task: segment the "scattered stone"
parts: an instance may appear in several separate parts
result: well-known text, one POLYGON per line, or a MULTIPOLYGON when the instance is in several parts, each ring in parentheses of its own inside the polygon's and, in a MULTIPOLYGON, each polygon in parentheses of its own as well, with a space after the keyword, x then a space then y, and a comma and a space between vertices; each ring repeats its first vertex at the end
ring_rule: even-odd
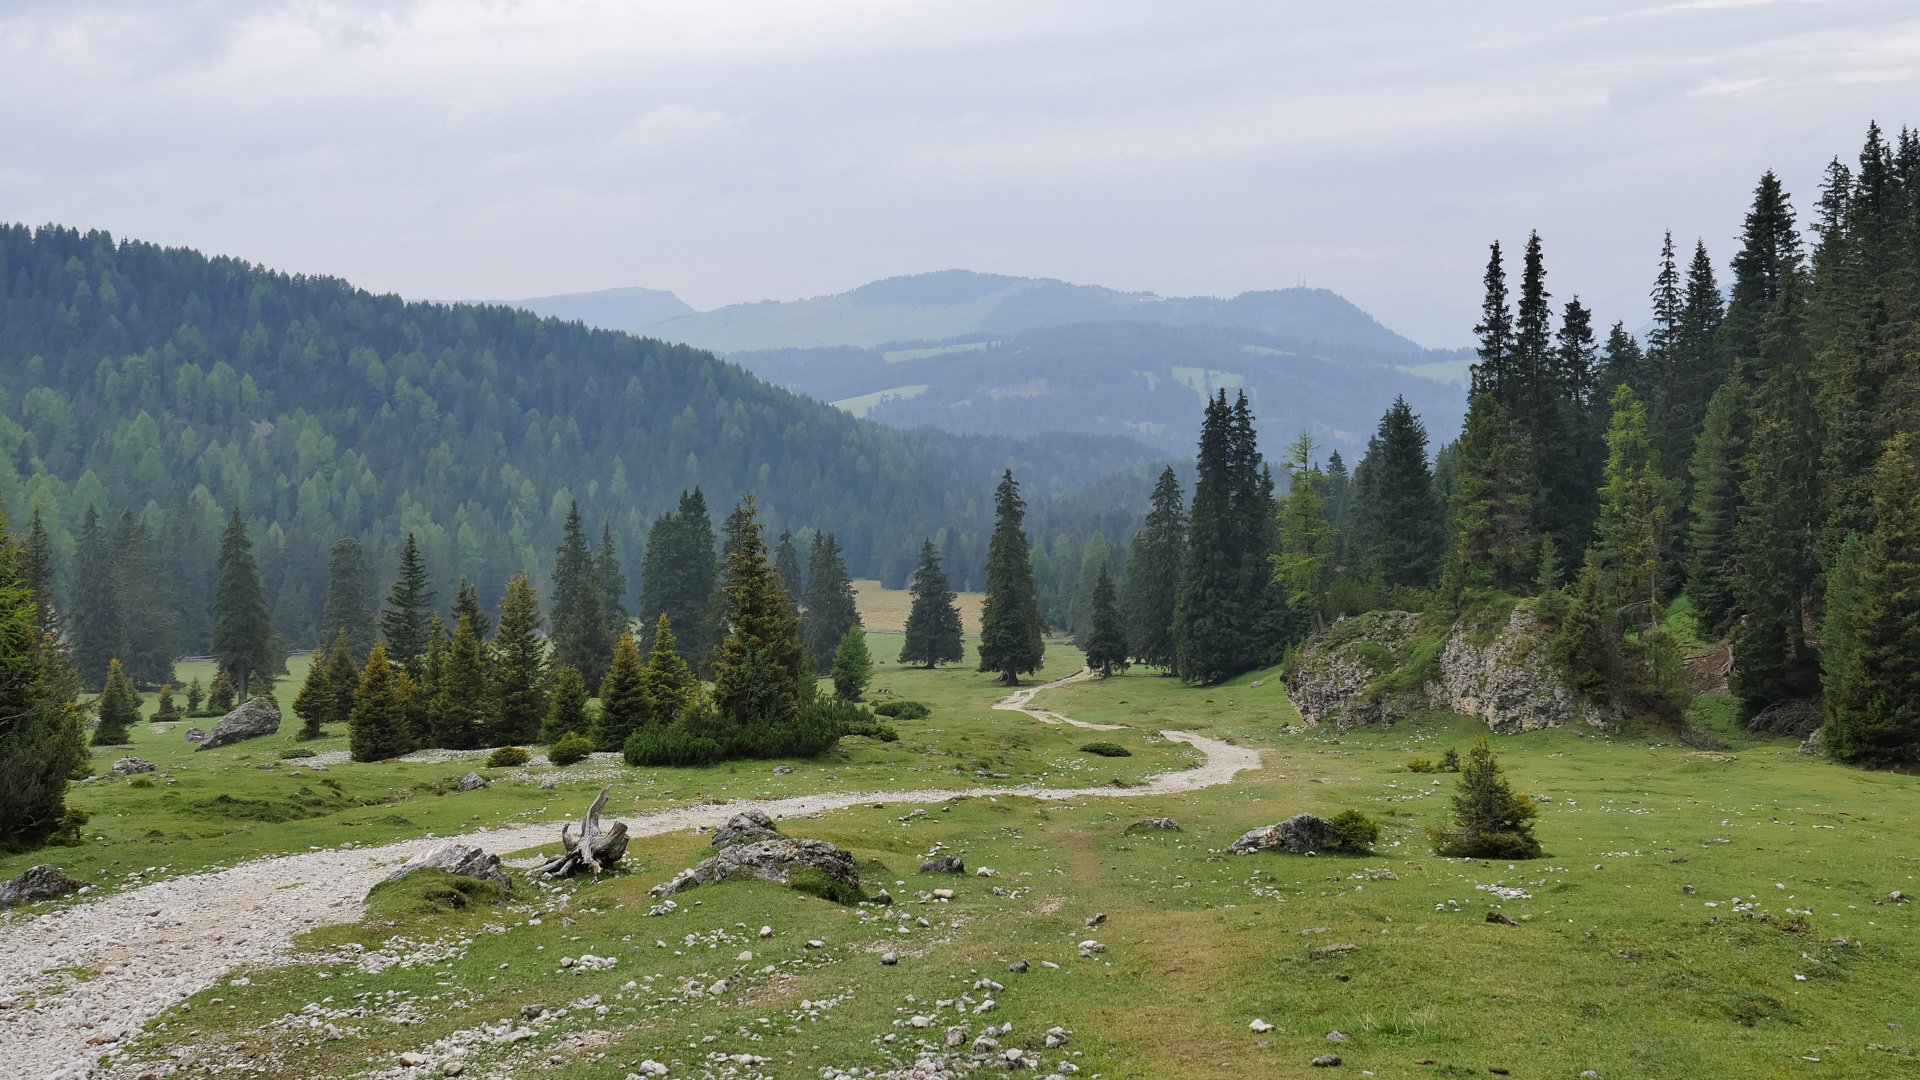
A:
POLYGON ((882 906, 890 906, 894 900, 886 889, 882 888, 875 893, 871 900, 872 903, 882 906))
POLYGON ((557 789, 557 778, 549 776, 543 779, 539 786, 543 790, 553 790, 557 789))
POLYGON ((157 766, 152 762, 130 756, 121 758, 114 762, 111 770, 114 774, 126 776, 157 771, 157 766))
POLYGON ((670 1070, 668 1066, 660 1062, 650 1059, 645 1059, 638 1066, 639 1073, 644 1076, 665 1076, 669 1074, 670 1070))
POLYGON ((27 869, 15 878, 0 884, 0 911, 25 903, 54 898, 79 889, 86 883, 69 878, 58 868, 51 864, 40 864, 27 869))
POLYGON ((1230 854, 1250 854, 1263 850, 1281 847, 1294 854, 1302 854, 1327 848, 1334 842, 1332 822, 1312 814, 1302 813, 1271 826, 1249 831, 1233 842, 1227 849, 1230 854))
POLYGON ((963 1025, 957 1025, 946 1028, 944 1043, 945 1047, 956 1047, 964 1045, 967 1041, 968 1029, 963 1025))
POLYGON ((834 844, 820 840, 779 838, 729 846, 720 853, 679 874, 667 883, 650 891, 655 896, 671 896, 701 884, 715 884, 739 874, 749 874, 761 880, 788 883, 791 871, 801 867, 812 867, 856 890, 859 886, 859 874, 852 855, 834 844))
POLYGON ((461 792, 486 788, 490 785, 486 779, 476 772, 471 771, 458 782, 457 790, 461 792))
POLYGON ((442 1065, 442 1075, 448 1077, 456 1077, 460 1075, 464 1072, 464 1063, 459 1061, 449 1061, 442 1065))
POLYGON ((804 948, 810 950, 820 949, 825 948, 825 941, 817 939, 810 939, 804 943, 804 948))
POLYGON ((1599 1080, 1600 1074, 1595 1070, 1590 1069, 1582 1071, 1579 1075, 1583 1080, 1599 1080))
POLYGON ((898 954, 890 951, 882 954, 880 961, 883 966, 893 966, 898 964, 898 954))
POLYGON ((974 1040, 970 1048, 974 1054, 989 1054, 999 1049, 999 1042, 995 1039, 984 1035, 974 1040))
POLYGON ((1683 893, 1691 895, 1696 893, 1695 887, 1690 885, 1683 885, 1683 893))
POLYGON ((921 871, 928 873, 945 873, 960 874, 965 872, 964 860, 958 856, 946 856, 924 861, 921 866, 921 871))
POLYGON ((1501 912, 1489 910, 1485 920, 1485 923, 1509 926, 1517 926, 1518 924, 1513 918, 1501 912))
POLYGON ((419 1066, 427 1063, 428 1059, 425 1055, 410 1051, 399 1054, 399 1060, 402 1065, 411 1066, 419 1066))
POLYGON ((548 1005, 535 1003, 521 1006, 520 1014, 522 1021, 532 1021, 541 1017, 550 1011, 548 1005))
POLYGON ((953 889, 934 889, 931 894, 934 899, 941 900, 952 900, 956 895, 953 889))
POLYGON ((982 867, 975 870, 975 876, 983 878, 989 878, 995 876, 995 872, 988 868, 982 867))
POLYGON ((711 847, 719 848, 738 843, 747 843, 779 838, 780 834, 771 818, 763 812, 756 809, 735 814, 724 824, 715 830, 711 840, 711 847))
POLYGON ((485 852, 477 847, 455 844, 442 844, 423 849, 383 879, 382 883, 395 881, 418 870, 428 868, 440 869, 448 873, 493 882, 508 892, 512 892, 512 883, 504 871, 499 857, 485 852))
POLYGON ((1358 948, 1357 943, 1337 942, 1312 950, 1312 957, 1319 958, 1337 956, 1358 948))
POLYGON ((1078 943, 1079 955, 1083 957, 1089 957, 1106 952, 1108 947, 1104 944, 1093 939, 1089 939, 1078 943))
POLYGON ((1898 890, 1894 890, 1889 895, 1889 901, 1897 904, 1910 902, 1911 897, 1898 890))
POLYGON ((773 775, 789 775, 796 771, 795 767, 790 765, 782 765, 772 769, 773 775))
POLYGON ((766 939, 772 937, 774 933, 773 929, 769 926, 763 925, 759 931, 759 938, 766 939))
POLYGON ((1056 1026, 1045 1031, 1045 1046, 1050 1049, 1056 1049, 1068 1043, 1068 1034, 1063 1028, 1056 1026))
POLYGON ((743 951, 736 956, 736 961, 741 962, 749 962, 753 960, 754 954, 750 951, 743 951))
POLYGON ((1059 966, 1056 962, 1042 960, 1041 967, 1051 970, 1059 970, 1059 966))
POLYGON ((1085 920, 1085 926, 1090 927, 1094 927, 1102 924, 1107 921, 1108 916, 1103 911, 1090 917, 1085 920))
POLYGON ((207 737, 207 733, 201 729, 193 727, 189 727, 183 734, 183 740, 192 743, 197 743, 202 741, 207 737))
POLYGON ((1008 965, 1008 969, 1012 972, 1017 973, 1027 973, 1030 969, 1029 962, 1023 959, 1014 962, 1008 965))
POLYGON ((1180 827, 1176 820, 1169 817, 1155 817, 1138 820, 1128 827, 1129 831, 1136 829, 1152 828, 1173 831, 1181 831, 1180 827))
POLYGON ((228 745, 249 739, 277 734, 281 724, 281 712, 277 706, 258 698, 253 698, 226 714, 197 745, 196 752, 228 745))
POLYGON ((1342 1060, 1340 1056, 1335 1054, 1328 1054, 1315 1057, 1310 1064, 1314 1067, 1337 1067, 1342 1064, 1342 1060))
POLYGON ((1264 1034, 1273 1031, 1275 1026, 1261 1019, 1255 1019, 1249 1025, 1250 1030, 1257 1034, 1264 1034))
POLYGON ((1351 1036, 1338 1030, 1334 1030, 1327 1033, 1326 1040, 1339 1042, 1350 1041, 1351 1036))

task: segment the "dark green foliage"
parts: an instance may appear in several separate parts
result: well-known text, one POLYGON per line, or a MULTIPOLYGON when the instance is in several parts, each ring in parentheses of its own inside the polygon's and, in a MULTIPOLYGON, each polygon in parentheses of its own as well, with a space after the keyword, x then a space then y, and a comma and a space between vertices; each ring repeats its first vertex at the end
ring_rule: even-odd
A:
POLYGON ((1533 530, 1535 478, 1528 472, 1528 438, 1514 429, 1505 409, 1488 394, 1473 401, 1456 453, 1452 514, 1456 535, 1446 574, 1451 592, 1491 589, 1516 592, 1534 576, 1539 540, 1533 530))
POLYGON ((1617 388, 1610 402, 1612 417, 1606 437, 1608 452, 1598 529, 1614 609, 1624 614, 1638 612, 1640 622, 1650 628, 1657 626, 1661 610, 1661 561, 1667 550, 1670 491, 1653 449, 1645 407, 1626 387, 1617 388))
POLYGON ((350 720, 354 698, 357 691, 361 670, 344 634, 340 633, 325 654, 327 669, 328 694, 326 698, 327 712, 319 719, 321 724, 347 724, 350 720))
POLYGON ((1837 701, 1857 632, 1863 601, 1862 566, 1865 558, 1866 542, 1857 532, 1848 536, 1836 553, 1833 565, 1828 569, 1820 641, 1820 658, 1823 692, 1828 702, 1837 701))
POLYGON ((547 675, 546 646, 538 632, 545 619, 539 610, 538 597, 524 571, 512 579, 501 602, 498 632, 491 644, 491 682, 496 699, 495 724, 489 740, 496 744, 528 743, 538 737, 547 709, 546 693, 547 675))
POLYGON ((1378 842, 1381 830, 1379 823, 1363 813, 1353 810, 1345 810, 1331 819, 1334 842, 1329 850, 1340 853, 1359 855, 1372 854, 1373 845, 1378 842))
POLYGON ((626 606, 628 590, 627 578, 618 557, 610 522, 603 522, 602 536, 595 552, 593 564, 595 576, 601 588, 603 607, 607 621, 608 640, 617 641, 620 635, 630 632, 632 617, 626 606))
POLYGON ((19 573, 22 584, 31 594, 34 607, 33 633, 36 640, 50 634, 59 639, 65 620, 60 617, 55 595, 56 555, 51 538, 43 524, 40 509, 35 506, 27 540, 21 547, 19 558, 19 573))
POLYGON ((318 641, 331 647, 344 632, 347 649, 355 656, 366 656, 377 640, 377 627, 373 607, 373 581, 363 547, 356 538, 346 537, 336 541, 329 550, 327 582, 318 641))
POLYGON ((296 760, 315 757, 317 753, 309 747, 293 747, 281 752, 280 760, 296 760))
POLYGON ((588 696, 584 682, 577 670, 561 664, 553 670, 548 710, 538 735, 541 742, 551 745, 569 733, 584 734, 591 729, 587 706, 588 696))
POLYGON ((863 711, 859 714, 843 722, 842 731, 844 735, 868 737, 876 741, 890 743, 899 741, 899 735, 895 726, 879 720, 871 713, 863 711))
POLYGON ((932 710, 923 703, 911 700, 891 700, 874 706, 873 711, 878 715, 896 718, 902 720, 919 720, 932 715, 932 710))
POLYGON ((1483 279, 1484 293, 1481 321, 1473 329, 1478 338, 1477 361, 1473 366, 1470 398, 1492 395, 1497 401, 1510 392, 1516 375, 1514 330, 1500 242, 1496 240, 1490 246, 1490 257, 1483 279))
POLYGON ((912 599, 899 658, 900 663, 918 664, 930 670, 940 663, 960 662, 964 656, 963 623, 955 602, 956 595, 950 586, 939 555, 930 540, 923 541, 918 567, 908 588, 912 599))
POLYGON ((457 623, 459 619, 467 619, 477 640, 485 644, 493 630, 492 620, 483 609, 479 599, 477 588, 463 575, 459 581, 451 614, 452 619, 457 623))
POLYGON ((1784 278, 1802 272, 1801 242, 1790 201, 1771 169, 1761 177, 1742 229, 1742 247, 1732 260, 1733 279, 1728 306, 1720 330, 1723 355, 1737 367, 1758 356, 1758 342, 1766 316, 1775 308, 1784 278))
POLYGON ((123 646, 111 542, 93 507, 89 504, 81 528, 74 560, 74 613, 71 626, 74 663, 84 686, 89 688, 104 687, 109 663, 119 655, 123 646))
POLYGON ((643 728, 632 733, 622 747, 623 757, 627 765, 639 767, 673 766, 677 767, 710 765, 724 758, 724 748, 712 739, 694 735, 677 726, 643 728))
POLYGON ((798 602, 804 591, 804 577, 800 567, 798 557, 791 530, 783 530, 775 549, 774 563, 782 584, 795 606, 794 615, 798 617, 798 602))
POLYGON ((848 628, 835 651, 830 673, 837 697, 848 701, 860 701, 872 679, 873 665, 864 630, 857 626, 848 628))
POLYGON ((1738 565, 1735 548, 1739 518, 1741 484, 1744 478, 1744 439, 1739 429, 1745 403, 1739 382, 1723 385, 1711 397, 1692 456, 1691 471, 1693 486, 1688 554, 1687 590, 1701 629, 1716 636, 1732 624, 1736 609, 1734 577, 1738 565))
POLYGON ((131 744, 129 729, 140 720, 140 702, 131 682, 126 676, 119 661, 115 659, 110 661, 104 689, 97 702, 97 714, 99 721, 91 740, 93 746, 116 746, 131 744))
POLYGON ((1084 745, 1080 748, 1081 752, 1090 753, 1105 757, 1132 757, 1131 751, 1114 743, 1102 741, 1095 741, 1084 745))
POLYGON ((1458 752, 1451 747, 1443 752, 1442 757, 1434 771, 1440 772, 1459 773, 1461 769, 1461 762, 1458 752))
POLYGON ((529 751, 521 747, 508 745, 497 748, 489 756, 486 762, 487 768, 507 768, 525 765, 532 759, 529 751))
POLYGON ((1532 834, 1535 805, 1530 798, 1514 794, 1484 735, 1466 755, 1452 803, 1453 827, 1428 829, 1436 854, 1444 856, 1495 859, 1529 859, 1541 856, 1541 844, 1532 834))
POLYGON ((563 767, 572 765, 584 760, 597 749, 593 739, 575 732, 568 732, 549 747, 547 758, 553 765, 563 767))
POLYGON ((788 887, 797 892, 849 906, 860 903, 866 898, 858 887, 846 883, 817 868, 808 866, 799 866, 789 870, 788 887))
POLYGON ((177 720, 183 715, 175 701, 171 683, 161 684, 157 695, 156 710, 151 719, 157 723, 177 720))
POLYGON ((1598 703, 1606 700, 1614 688, 1618 672, 1619 634, 1596 553, 1590 548, 1585 564, 1577 581, 1566 613, 1551 645, 1552 659, 1574 689, 1590 701, 1598 703))
POLYGON ((717 739, 733 754, 758 757, 791 756, 786 747, 814 744, 800 706, 814 699, 814 681, 777 571, 767 561, 754 497, 747 495, 727 523, 729 557, 724 595, 724 624, 729 631, 715 652, 713 702, 728 737, 717 739))
POLYGON ((467 615, 461 615, 436 673, 427 714, 432 747, 467 751, 479 747, 487 734, 495 728, 494 711, 497 701, 489 691, 485 650, 467 615))
POLYGON ((997 672, 1003 685, 1018 685, 1018 675, 1036 673, 1044 663, 1043 622, 1039 610, 1023 524, 1026 507, 1010 469, 1006 471, 995 494, 996 524, 989 546, 978 670, 997 672))
POLYGON ((320 738, 324 733, 321 726, 333 717, 335 710, 335 692, 330 680, 331 670, 323 653, 315 652, 302 685, 291 704, 292 710, 303 721, 299 737, 303 739, 320 738))
POLYGON ((1127 669, 1129 652, 1125 626, 1115 605, 1113 585, 1104 564, 1099 567, 1097 582, 1094 587, 1090 617, 1091 630, 1086 640, 1084 649, 1088 666, 1106 677, 1127 669))
POLYGON ((610 665, 599 686, 600 707, 591 735, 597 749, 606 752, 620 751, 632 733, 651 721, 653 712, 647 689, 643 667, 632 633, 623 633, 616 645, 610 665))
POLYGON ((1176 662, 1173 634, 1174 613, 1184 560, 1188 525, 1178 480, 1170 466, 1163 470, 1151 495, 1151 508, 1140 531, 1134 538, 1126 573, 1125 596, 1126 636, 1134 662, 1171 670, 1176 662))
POLYGON ((1845 761, 1872 766, 1909 765, 1920 759, 1920 484, 1909 439, 1903 434, 1890 440, 1877 469, 1872 510, 1878 522, 1859 561, 1859 603, 1848 619, 1852 624, 1838 691, 1827 703, 1826 741, 1831 754, 1845 761))
POLYGON ((1597 410, 1597 420, 1603 427, 1608 413, 1604 404, 1620 386, 1625 385, 1632 391, 1636 399, 1644 401, 1655 391, 1655 379, 1649 360, 1640 345, 1625 329, 1623 323, 1616 322, 1611 329, 1603 351, 1597 397, 1602 407, 1597 410))
POLYGON ((1203 419, 1185 558, 1175 604, 1173 627, 1177 672, 1185 682, 1209 685, 1264 663, 1277 662, 1288 641, 1286 585, 1274 583, 1271 559, 1280 541, 1271 475, 1263 466, 1252 423, 1251 407, 1243 393, 1231 407, 1222 391, 1208 403, 1203 419))
POLYGON ((206 691, 197 676, 189 682, 187 689, 187 716, 196 716, 201 715, 201 707, 206 699, 206 691))
POLYGON ((713 640, 708 637, 710 608, 717 581, 714 532, 703 493, 698 487, 680 493, 677 511, 660 514, 649 530, 643 567, 639 619, 651 626, 663 613, 678 629, 676 650, 689 667, 699 672, 710 669, 713 640))
POLYGON ((597 685, 607 672, 617 637, 610 635, 605 586, 596 569, 594 555, 587 543, 576 502, 565 520, 563 541, 558 549, 553 576, 554 594, 550 625, 553 662, 576 668, 588 685, 597 685))
POLYGON ((833 533, 815 535, 808 563, 808 578, 803 603, 801 634, 808 658, 817 674, 826 675, 831 671, 836 651, 849 629, 861 625, 853 590, 841 549, 833 533))
POLYGON ((118 635, 121 644, 119 655, 126 675, 137 688, 151 688, 172 680, 175 658, 179 654, 172 601, 167 581, 144 521, 128 510, 123 512, 112 541, 115 612, 120 628, 118 635))
POLYGON ((371 650, 361 677, 349 723, 349 750, 352 760, 362 762, 379 761, 400 756, 414 748, 408 715, 408 683, 403 672, 389 664, 384 645, 377 645, 371 650))
POLYGON ((1424 586, 1431 582, 1438 568, 1443 544, 1441 507, 1435 493, 1426 451, 1428 441, 1425 427, 1400 397, 1382 418, 1377 435, 1377 449, 1370 452, 1371 572, 1386 586, 1424 586))
MULTIPOLYGON (((1676 466, 1692 457, 1712 393, 1725 382, 1726 372, 1719 337, 1723 301, 1704 244, 1697 244, 1688 271, 1677 319, 1666 345, 1654 355, 1660 381, 1655 410, 1654 448, 1661 462, 1676 466)), ((1680 494, 1683 506, 1692 493, 1684 488, 1680 494)))
POLYGON ((436 591, 430 588, 431 580, 414 533, 410 531, 401 552, 397 575, 380 618, 381 628, 390 662, 404 669, 417 682, 423 677, 433 615, 431 605, 436 591))

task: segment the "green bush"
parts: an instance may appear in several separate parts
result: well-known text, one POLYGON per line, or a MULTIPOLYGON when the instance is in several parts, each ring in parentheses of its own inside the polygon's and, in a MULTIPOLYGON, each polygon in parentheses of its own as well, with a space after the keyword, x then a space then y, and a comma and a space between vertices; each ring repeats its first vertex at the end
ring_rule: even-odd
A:
POLYGON ((847 884, 817 868, 808 866, 800 866, 789 870, 788 886, 795 891, 845 905, 854 905, 866 899, 858 887, 847 884))
POLYGON ((531 760, 531 754, 526 749, 515 746, 502 746, 492 752, 485 763, 487 768, 504 768, 525 765, 531 760))
POLYGON ((900 720, 917 720, 929 717, 932 711, 930 707, 921 702, 910 700, 897 700, 885 702, 874 707, 873 711, 878 715, 890 717, 900 720))
POLYGON ((1131 751, 1114 743, 1097 741, 1081 746, 1080 751, 1095 754, 1106 757, 1125 757, 1132 756, 1131 751))
POLYGON ((628 737, 622 748, 623 758, 628 765, 638 767, 672 766, 676 767, 706 765, 719 761, 723 755, 723 748, 715 740, 694 735, 677 726, 648 726, 635 731, 628 737))
POLYGON ((291 760, 309 758, 316 756, 316 752, 309 748, 303 747, 294 747, 283 751, 280 755, 280 760, 291 760))
POLYGON ((1406 768, 1412 773, 1434 773, 1436 769, 1431 759, 1417 758, 1408 762, 1406 768))
POLYGON ((1333 818, 1331 822, 1335 839, 1334 850, 1352 854, 1371 854, 1373 845, 1379 840, 1380 830, 1379 823, 1359 811, 1346 810, 1333 818))
POLYGON ((899 742, 899 734, 894 727, 869 714, 864 717, 847 721, 844 734, 869 737, 882 742, 899 742))
POLYGON ((549 747, 548 754, 549 761, 556 766, 568 766, 583 760, 594 751, 595 747, 592 740, 576 732, 569 732, 549 747))
POLYGON ((1461 764, 1459 755, 1456 750, 1450 748, 1444 751, 1440 762, 1435 771, 1457 773, 1461 771, 1461 764))
POLYGON ((151 788, 155 786, 151 777, 144 775, 139 775, 129 781, 129 786, 136 788, 151 788))
POLYGON ((1532 834, 1536 810, 1532 798, 1514 794, 1485 737, 1470 749, 1452 807, 1453 827, 1428 829, 1437 856, 1495 859, 1529 859, 1541 856, 1541 844, 1532 834))

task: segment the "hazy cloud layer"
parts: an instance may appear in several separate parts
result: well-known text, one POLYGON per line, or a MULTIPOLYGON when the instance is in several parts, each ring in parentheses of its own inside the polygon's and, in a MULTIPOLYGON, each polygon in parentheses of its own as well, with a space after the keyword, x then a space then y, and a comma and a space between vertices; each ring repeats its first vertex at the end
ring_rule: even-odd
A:
POLYGON ((885 275, 958 267, 1188 295, 1308 283, 1334 289, 1426 345, 1468 343, 1486 242, 1542 230, 1555 294, 1581 293, 1606 321, 1641 322, 1661 229, 1704 239, 1723 266, 1757 174, 1776 167, 1804 211, 1827 158, 1856 154, 1868 121, 1920 124, 1920 12, 1899 2, 1702 2, 1612 7, 1566 4, 901 3, 873 0, 746 2, 244 3, 233 0, 19 1, 0 9, 0 218, 104 228, 429 298, 525 296, 633 285, 673 290, 696 307, 836 292, 885 275))

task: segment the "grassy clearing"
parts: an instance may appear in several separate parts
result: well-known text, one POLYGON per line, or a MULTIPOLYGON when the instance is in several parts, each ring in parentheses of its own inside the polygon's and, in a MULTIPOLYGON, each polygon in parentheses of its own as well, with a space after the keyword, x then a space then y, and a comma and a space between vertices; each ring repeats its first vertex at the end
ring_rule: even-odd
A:
MULTIPOLYGON (((863 626, 870 630, 903 632, 911 606, 911 596, 908 590, 888 590, 875 579, 855 579, 853 583, 857 608, 861 615, 863 626)), ((964 592, 956 594, 956 603, 961 613, 963 633, 976 636, 980 631, 980 618, 985 593, 964 592)), ((897 643, 887 655, 897 654, 897 643)))

